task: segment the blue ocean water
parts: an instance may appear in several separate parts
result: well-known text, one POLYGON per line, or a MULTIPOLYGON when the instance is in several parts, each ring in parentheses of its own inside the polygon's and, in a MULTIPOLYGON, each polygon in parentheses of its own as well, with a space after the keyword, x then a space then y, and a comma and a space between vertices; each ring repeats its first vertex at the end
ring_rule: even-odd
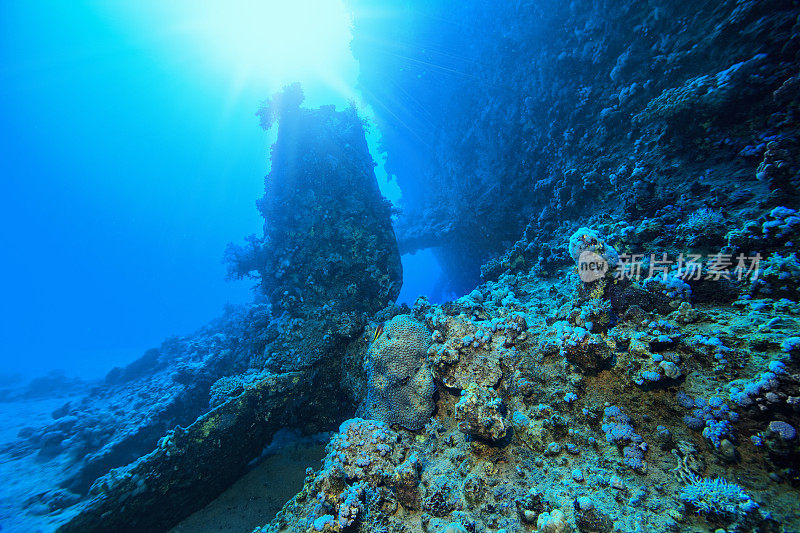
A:
POLYGON ((0 112, 4 126, 0 154, 3 171, 4 282, 3 373, 39 373, 59 367, 71 374, 101 375, 111 366, 129 361, 166 336, 190 331, 219 313, 226 301, 239 302, 248 298, 247 288, 224 283, 220 254, 207 254, 209 246, 221 251, 232 232, 254 231, 259 223, 252 206, 266 168, 267 139, 252 123, 252 102, 228 100, 225 84, 211 84, 161 57, 165 54, 140 41, 112 20, 101 3, 80 2, 75 4, 10 2, 2 6, 2 102, 0 112))
MULTIPOLYGON (((254 207, 267 172, 270 136, 259 128, 254 114, 259 104, 286 81, 259 75, 240 83, 233 72, 209 63, 198 50, 208 35, 181 32, 192 16, 191 5, 160 7, 158 3, 80 2, 70 4, 55 2, 7 2, 2 7, 0 40, 2 141, 4 256, 2 267, 4 303, 0 373, 33 376, 60 368, 70 375, 100 377, 112 367, 128 363, 169 336, 189 333, 220 314, 226 303, 242 303, 252 299, 249 282, 226 281, 222 256, 226 243, 260 230, 261 221, 254 207)), ((306 86, 310 103, 345 105, 348 97, 341 89, 314 78, 306 86)), ((209 3, 207 18, 226 10, 221 3, 209 3)), ((355 62, 352 56, 339 59, 339 66, 355 62)), ((354 78, 341 81, 353 92, 354 78)), ((386 194, 400 198, 387 182, 386 194)), ((269 68, 269 59, 251 68, 269 68)))

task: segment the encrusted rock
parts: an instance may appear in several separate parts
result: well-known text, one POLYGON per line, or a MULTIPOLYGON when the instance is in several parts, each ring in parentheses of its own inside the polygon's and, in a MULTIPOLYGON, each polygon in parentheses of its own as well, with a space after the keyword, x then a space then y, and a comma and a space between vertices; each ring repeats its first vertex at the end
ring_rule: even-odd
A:
POLYGON ((409 509, 419 509, 421 504, 419 485, 420 480, 419 473, 420 466, 419 461, 416 455, 412 453, 404 462, 396 467, 392 475, 390 482, 398 501, 405 507, 409 509))
POLYGON ((502 374, 501 361, 516 359, 515 346, 527 339, 527 323, 524 315, 520 313, 513 313, 505 317, 488 320, 471 320, 466 315, 446 316, 439 307, 426 314, 427 323, 439 334, 434 333, 434 344, 429 348, 428 353, 436 379, 448 388, 463 389, 473 382, 485 387, 492 387, 497 384, 502 374))
POLYGON ((505 437, 507 430, 502 414, 502 401, 493 389, 482 388, 473 382, 462 392, 460 401, 455 405, 454 417, 458 424, 458 429, 469 435, 492 441, 499 441, 505 437))

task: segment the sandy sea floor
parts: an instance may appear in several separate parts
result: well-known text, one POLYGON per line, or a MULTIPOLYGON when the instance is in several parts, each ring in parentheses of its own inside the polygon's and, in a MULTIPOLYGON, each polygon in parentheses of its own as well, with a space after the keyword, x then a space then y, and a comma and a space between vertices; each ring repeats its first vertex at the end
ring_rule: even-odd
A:
POLYGON ((37 506, 36 500, 38 495, 57 486, 56 480, 63 476, 65 465, 59 460, 43 460, 35 453, 17 456, 9 446, 17 439, 18 432, 25 427, 40 427, 52 422, 52 412, 69 401, 80 399, 82 395, 0 402, 0 481, 0 530, 4 533, 20 532, 31 533, 52 531, 67 518, 63 513, 51 513, 42 506, 37 506))
POLYGON ((325 454, 325 446, 316 439, 303 439, 284 444, 265 456, 261 462, 226 491, 204 508, 189 517, 171 530, 171 533, 210 532, 248 532, 259 526, 269 522, 285 503, 302 489, 306 468, 311 467, 317 468, 325 454))

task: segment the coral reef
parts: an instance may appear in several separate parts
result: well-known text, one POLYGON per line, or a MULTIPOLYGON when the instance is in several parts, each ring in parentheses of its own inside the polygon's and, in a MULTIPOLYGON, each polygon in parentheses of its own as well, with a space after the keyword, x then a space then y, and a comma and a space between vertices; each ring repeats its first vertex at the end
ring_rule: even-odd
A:
POLYGON ((397 508, 398 503, 409 508, 419 508, 418 477, 418 461, 401 435, 393 431, 384 423, 357 418, 345 421, 327 446, 328 453, 323 461, 324 467, 317 473, 309 472, 302 491, 280 512, 271 525, 260 529, 265 532, 289 530, 298 531, 344 531, 356 520, 362 520, 365 513, 370 514, 374 511, 365 507, 365 501, 371 506, 379 502, 397 508), (309 508, 304 514, 298 514, 299 509, 309 508))
POLYGON ((411 9, 390 26, 367 16, 355 18, 354 53, 362 63, 360 79, 373 106, 388 154, 387 167, 407 196, 397 227, 403 252, 433 246, 457 294, 466 294, 478 282, 475 261, 483 264, 483 280, 495 280, 504 270, 525 271, 534 266, 547 274, 556 271, 568 257, 552 245, 582 226, 598 231, 593 215, 602 223, 626 220, 644 241, 665 252, 672 244, 718 248, 721 226, 708 226, 693 234, 693 212, 721 213, 728 227, 746 224, 757 209, 797 205, 798 74, 797 11, 791 2, 703 2, 701 6, 667 2, 645 4, 627 1, 606 4, 584 1, 564 3, 548 0, 536 4, 512 3, 501 6, 468 2, 455 7, 444 1, 428 2, 424 16, 411 9), (394 49, 374 48, 377 40, 396 42, 394 49), (454 22, 446 28, 434 22, 443 18, 454 22), (479 80, 468 74, 480 66, 479 80))
POLYGON ((227 252, 233 274, 238 277, 251 272, 261 279, 261 288, 277 311, 307 319, 324 306, 332 313, 375 313, 397 298, 402 278, 400 260, 390 220, 390 206, 379 192, 361 121, 354 107, 339 113, 331 106, 313 110, 300 107, 302 95, 286 94, 298 91, 290 86, 274 97, 271 105, 280 107, 278 138, 272 148, 272 170, 265 180, 266 194, 257 204, 265 220, 263 237, 249 239, 250 252, 232 245, 227 252))
MULTIPOLYGON (((773 530, 779 522, 789 529, 796 526, 797 409, 791 403, 797 394, 796 373, 800 341, 790 334, 797 325, 798 309, 788 312, 787 324, 763 331, 760 338, 741 335, 766 313, 766 298, 746 316, 739 309, 752 304, 747 279, 735 283, 736 300, 699 302, 689 284, 630 282, 645 294, 654 291, 675 305, 653 306, 648 312, 634 302, 613 306, 614 287, 625 283, 605 278, 592 282, 603 289, 590 296, 575 267, 566 265, 557 280, 541 276, 534 270, 486 283, 462 298, 438 306, 421 297, 410 311, 432 330, 428 360, 449 371, 478 355, 491 374, 473 372, 437 374, 436 409, 422 432, 358 419, 345 424, 326 461, 306 483, 329 476, 331 462, 342 461, 343 476, 352 484, 367 483, 351 528, 420 531, 468 530, 623 531, 773 530), (403 452, 395 458, 396 444, 372 452, 372 432, 388 432, 403 452), (576 354, 588 353, 591 339, 604 346, 602 364, 590 365, 576 354), (369 432, 351 436, 353 429, 367 426, 369 432), (371 479, 373 464, 382 474, 371 479)), ((301 531, 326 515, 335 519, 345 497, 341 483, 323 505, 309 496, 320 491, 309 484, 263 531, 301 531)))
POLYGON ((742 488, 721 478, 713 480, 695 478, 682 491, 680 495, 681 500, 685 501, 702 513, 716 517, 731 522, 736 519, 740 519, 758 509, 759 505, 746 494, 742 488))
POLYGON ((53 413, 50 422, 27 428, 0 451, 12 462, 23 457, 58 471, 53 486, 15 503, 14 512, 64 513, 62 531, 163 530, 212 499, 247 468, 279 428, 292 425, 308 432, 338 429, 322 464, 308 470, 303 487, 274 518, 266 515, 257 531, 451 531, 797 531, 800 447, 800 286, 798 181, 800 8, 792 1, 612 2, 427 2, 424 14, 385 0, 370 3, 400 16, 390 24, 361 10, 363 0, 349 0, 355 11, 353 50, 361 62, 361 83, 388 152, 386 171, 397 178, 404 196, 393 230, 391 206, 380 196, 361 121, 353 109, 304 109, 299 87, 288 87, 258 112, 263 128, 280 125, 260 210, 265 232, 227 250, 231 276, 259 279, 257 300, 191 335, 171 339, 53 413), (418 298, 412 307, 394 304, 401 284, 400 252, 434 247, 455 299, 418 298))

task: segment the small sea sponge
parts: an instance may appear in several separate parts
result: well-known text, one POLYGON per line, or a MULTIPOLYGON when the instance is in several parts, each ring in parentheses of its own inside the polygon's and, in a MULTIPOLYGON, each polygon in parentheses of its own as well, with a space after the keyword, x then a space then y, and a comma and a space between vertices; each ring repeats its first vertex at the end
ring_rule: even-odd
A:
POLYGON ((420 466, 417 454, 413 453, 408 456, 404 462, 396 467, 389 480, 389 484, 392 488, 398 501, 407 509, 419 509, 421 502, 420 493, 418 488, 420 477, 420 466))
POLYGON ((265 372, 250 371, 245 373, 232 376, 223 377, 217 380, 211 387, 209 393, 210 397, 209 404, 211 408, 216 407, 229 399, 237 396, 241 394, 245 391, 256 386, 256 384, 270 375, 265 372))
POLYGON ((567 321, 558 321, 553 324, 540 340, 539 350, 544 353, 557 352, 568 361, 578 366, 586 372, 595 372, 608 364, 612 356, 611 349, 601 335, 591 333, 588 329, 580 326, 571 326, 567 321))
POLYGON ((543 533, 566 533, 569 529, 565 514, 560 509, 556 509, 550 512, 542 512, 537 518, 537 522, 536 526, 537 530, 543 533))
POLYGON ((615 267, 619 261, 619 257, 615 249, 604 241, 597 233, 587 227, 582 227, 570 236, 568 248, 570 255, 576 263, 578 263, 582 252, 593 252, 603 257, 608 263, 609 267, 615 267))
POLYGON ((606 440, 619 446, 624 446, 622 450, 624 463, 637 473, 644 474, 647 470, 647 463, 644 458, 644 453, 649 448, 639 434, 633 428, 631 419, 618 407, 613 405, 605 408, 604 412, 602 428, 606 435, 606 440))
POLYGON ((431 342, 431 332, 422 324, 407 315, 400 315, 395 317, 385 325, 383 331, 375 340, 369 351, 365 365, 367 373, 368 389, 366 398, 359 412, 362 417, 383 421, 388 424, 398 424, 406 429, 415 430, 423 427, 434 410, 433 395, 435 388, 432 372, 427 362, 426 354, 431 342))
POLYGON ((587 227, 581 227, 569 237, 568 250, 570 255, 578 266, 579 275, 583 282, 588 283, 601 279, 610 271, 614 270, 619 265, 619 256, 616 250, 602 239, 597 233, 587 227))

